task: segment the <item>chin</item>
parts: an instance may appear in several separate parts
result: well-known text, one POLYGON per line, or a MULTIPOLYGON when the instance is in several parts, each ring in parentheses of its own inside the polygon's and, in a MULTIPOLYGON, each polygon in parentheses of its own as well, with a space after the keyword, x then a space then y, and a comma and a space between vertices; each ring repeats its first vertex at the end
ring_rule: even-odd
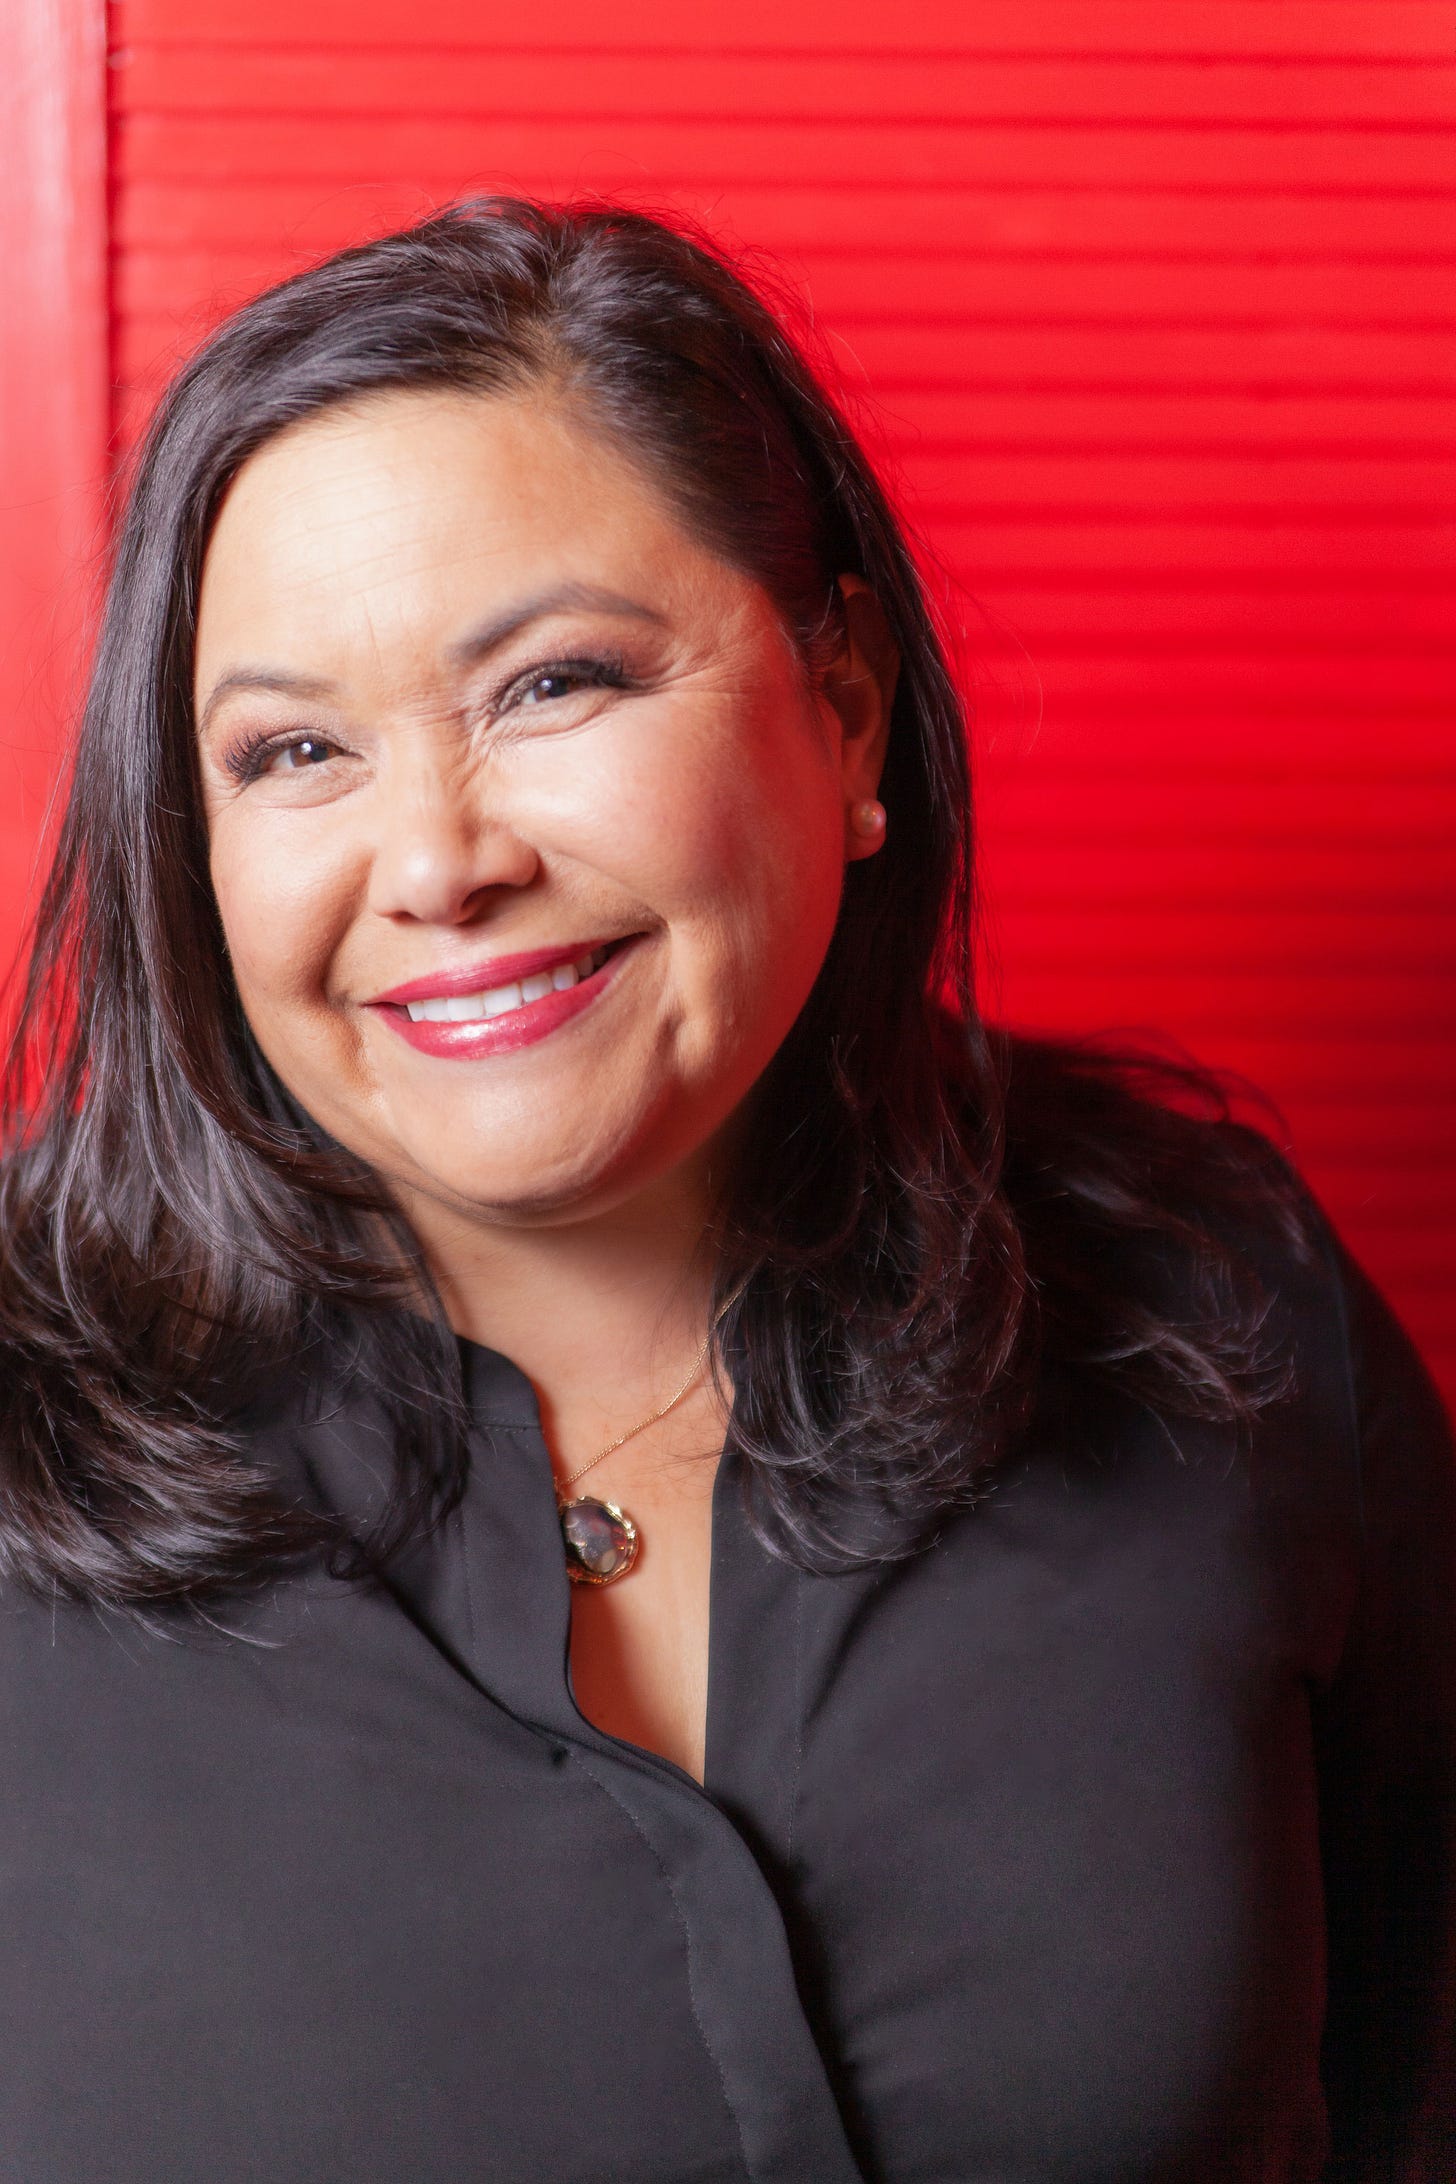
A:
POLYGON ((410 1162, 398 1179, 406 1191, 469 1219, 506 1226, 545 1225, 608 1210, 641 1189, 644 1179, 633 1164, 616 1161, 596 1150, 584 1159, 582 1147, 553 1157, 523 1154, 518 1162, 503 1162, 497 1153, 486 1163, 466 1158, 456 1164, 442 1165, 437 1147, 430 1162, 410 1162))

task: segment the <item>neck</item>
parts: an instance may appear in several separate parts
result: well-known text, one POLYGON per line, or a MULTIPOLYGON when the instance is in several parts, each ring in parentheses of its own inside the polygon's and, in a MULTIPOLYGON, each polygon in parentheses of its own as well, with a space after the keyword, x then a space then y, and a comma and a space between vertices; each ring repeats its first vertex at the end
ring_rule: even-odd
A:
POLYGON ((669 1395, 685 1374, 707 1330, 714 1269, 708 1194, 700 1180, 688 1174, 667 1178, 629 1201, 585 1220, 519 1225, 462 1219, 435 1208, 409 1208, 455 1331, 508 1357, 529 1377, 537 1394, 548 1439, 561 1459, 582 1459, 669 1395))

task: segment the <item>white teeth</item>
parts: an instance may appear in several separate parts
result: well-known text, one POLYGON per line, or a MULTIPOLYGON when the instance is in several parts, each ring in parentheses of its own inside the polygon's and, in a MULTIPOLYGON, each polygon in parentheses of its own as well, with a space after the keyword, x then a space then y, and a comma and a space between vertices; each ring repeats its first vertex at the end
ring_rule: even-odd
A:
POLYGON ((551 991, 566 991, 591 975, 606 961, 611 949, 605 946, 585 953, 575 961, 556 966, 552 971, 533 974, 524 980, 475 994, 435 997, 406 1004, 407 1017, 414 1022, 465 1022, 498 1017, 546 997, 551 991))

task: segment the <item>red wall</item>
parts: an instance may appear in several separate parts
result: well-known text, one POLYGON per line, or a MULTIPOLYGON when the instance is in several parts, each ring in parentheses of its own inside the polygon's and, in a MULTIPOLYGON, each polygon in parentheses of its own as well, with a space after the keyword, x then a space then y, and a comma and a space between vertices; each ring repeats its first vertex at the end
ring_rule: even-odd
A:
POLYGON ((1453 549, 1456 8, 1429 0, 737 0, 730 14, 679 0, 538 0, 121 0, 111 28, 113 349, 119 421, 131 431, 168 367, 226 303, 318 251, 383 227, 462 189, 603 190, 694 214, 725 240, 770 251, 806 294, 837 371, 877 413, 871 429, 953 590, 978 704, 986 879, 1004 1012, 1032 1025, 1163 1027, 1204 1058, 1248 1072, 1281 1102, 1297 1154, 1453 1389, 1456 1383, 1453 939, 1456 931, 1453 549))
POLYGON ((0 981, 11 964, 30 893, 38 877, 43 820, 55 786, 59 723, 73 708, 84 646, 83 631, 105 535, 103 500, 109 419, 106 253, 107 79, 104 0, 0 0, 0 541, 0 981))

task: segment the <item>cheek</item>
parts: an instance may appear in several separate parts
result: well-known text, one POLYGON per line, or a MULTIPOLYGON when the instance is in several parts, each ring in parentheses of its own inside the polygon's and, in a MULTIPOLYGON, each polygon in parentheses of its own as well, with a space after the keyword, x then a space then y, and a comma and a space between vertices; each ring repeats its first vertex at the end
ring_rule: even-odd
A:
POLYGON ((755 952, 792 962, 806 951, 822 951, 836 915, 842 881, 843 824, 836 773, 816 723, 790 711, 753 722, 735 743, 731 760, 716 767, 713 780, 695 812, 687 867, 701 889, 735 908, 754 938, 755 952))
POLYGON ((210 848, 210 875, 239 994, 256 1029, 261 1018, 319 997, 342 917, 348 884, 342 862, 325 837, 262 822, 236 809, 218 814, 213 823, 210 848))
POLYGON ((576 813, 593 835, 588 857, 604 869, 615 869, 651 906, 679 927, 767 922, 783 927, 796 912, 819 925, 828 902, 832 918, 843 876, 843 814, 834 759, 818 724, 786 697, 750 710, 714 704, 702 711, 667 708, 651 732, 601 749, 588 782, 576 781, 576 813))
POLYGON ((714 1015, 781 1014, 787 988, 793 1014, 818 969, 837 914, 843 875, 843 815, 834 758, 815 720, 783 704, 754 716, 710 720, 699 733, 663 738, 653 759, 644 748, 624 764, 620 747, 611 777, 596 784, 609 824, 595 823, 601 861, 610 863, 668 926, 680 981, 692 1000, 714 1015))

